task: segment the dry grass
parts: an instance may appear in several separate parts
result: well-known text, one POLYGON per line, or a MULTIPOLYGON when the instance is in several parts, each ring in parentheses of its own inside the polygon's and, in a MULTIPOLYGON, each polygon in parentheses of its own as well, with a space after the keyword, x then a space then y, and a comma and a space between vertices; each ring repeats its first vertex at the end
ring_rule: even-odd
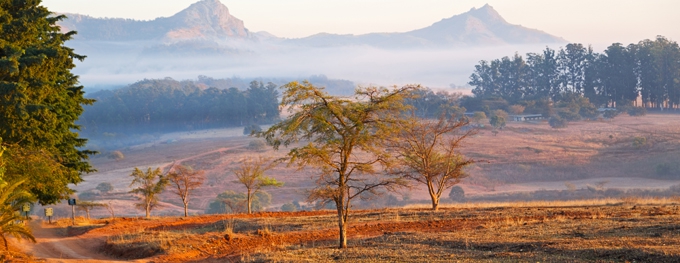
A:
POLYGON ((111 236, 107 242, 107 250, 114 255, 128 259, 149 257, 154 261, 195 261, 222 262, 228 261, 263 262, 329 262, 333 261, 356 262, 448 262, 452 261, 473 262, 625 262, 678 262, 680 258, 680 212, 677 200, 670 198, 628 198, 621 199, 544 202, 469 204, 445 207, 438 211, 417 208, 399 209, 361 210, 352 212, 348 232, 350 249, 337 250, 337 228, 333 214, 287 214, 281 218, 273 214, 241 218, 230 216, 195 217, 190 219, 166 219, 117 222, 102 229, 117 228, 125 231, 111 236))
POLYGON ((241 259, 250 262, 332 262, 336 261, 351 262, 592 262, 676 262, 680 259, 680 241, 678 207, 670 204, 655 206, 637 204, 632 207, 623 204, 604 206, 599 206, 589 203, 589 207, 562 206, 549 208, 524 205, 499 207, 467 208, 456 211, 444 211, 447 217, 466 218, 473 223, 456 230, 425 229, 382 233, 371 237, 350 239, 350 248, 343 250, 335 249, 333 242, 312 246, 287 246, 276 249, 249 254, 241 259))
MULTIPOLYGON (((676 197, 658 197, 652 198, 630 197, 623 198, 606 198, 598 199, 576 200, 537 201, 515 202, 489 202, 469 203, 449 204, 441 205, 442 208, 466 208, 470 209, 479 208, 494 208, 513 207, 517 208, 522 207, 577 207, 600 206, 623 205, 621 204, 632 205, 676 205, 680 203, 680 199, 676 197)), ((410 205, 404 208, 411 209, 427 209, 432 206, 425 204, 417 204, 415 205, 410 205)))

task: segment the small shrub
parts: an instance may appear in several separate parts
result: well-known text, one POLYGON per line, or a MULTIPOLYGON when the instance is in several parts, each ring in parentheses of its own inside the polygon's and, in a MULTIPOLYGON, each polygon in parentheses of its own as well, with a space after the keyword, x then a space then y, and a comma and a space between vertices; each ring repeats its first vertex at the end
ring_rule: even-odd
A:
POLYGON ((568 123, 568 121, 559 117, 555 116, 549 119, 549 125, 553 128, 557 129, 562 128, 566 128, 568 123))
POLYGON ((505 120, 507 120, 509 116, 508 113, 500 109, 493 111, 493 116, 497 116, 504 119, 505 120))
POLYGON ((297 211, 297 207, 293 204, 291 203, 287 203, 281 206, 281 211, 289 212, 293 212, 297 211))
POLYGON ((91 200, 95 199, 98 195, 96 192, 92 191, 85 191, 87 192, 83 192, 78 195, 78 199, 81 200, 91 200))
POLYGON ((244 127, 243 134, 246 135, 250 135, 254 133, 261 132, 262 130, 260 126, 256 124, 251 124, 253 125, 246 126, 244 127))
POLYGON ((645 116, 647 112, 645 107, 630 107, 627 111, 627 113, 631 116, 645 116))
POLYGON ((594 119, 597 118, 598 114, 597 109, 592 103, 588 103, 590 104, 582 106, 581 107, 579 110, 579 115, 584 118, 590 119, 594 119))
POLYGON ((511 105, 509 109, 513 114, 518 115, 523 113, 525 109, 525 106, 519 105, 511 105))
POLYGON ((561 119, 563 119, 567 121, 576 121, 580 120, 581 117, 582 116, 577 113, 570 111, 560 111, 558 113, 561 119))
POLYGON ((248 149, 250 149, 256 151, 262 151, 267 148, 265 147, 267 146, 264 140, 257 139, 249 142, 248 149))
POLYGON ((640 148, 646 145, 647 143, 647 141, 645 137, 636 136, 633 140, 632 146, 636 148, 640 148))
POLYGON ((450 192, 449 194, 449 198, 453 201, 463 201, 465 198, 465 193, 463 188, 459 186, 455 186, 453 187, 452 187, 450 192))
POLYGON ((490 123, 494 128, 499 129, 497 128, 502 128, 506 126, 506 122, 504 117, 496 115, 490 118, 490 123))
POLYGON ((472 118, 475 123, 480 124, 482 120, 486 119, 487 117, 485 113, 480 111, 476 111, 478 112, 474 112, 472 118))
POLYGON ((111 151, 107 156, 107 158, 116 160, 117 161, 123 160, 125 157, 121 151, 111 151))
POLYGON ((612 119, 618 115, 620 113, 617 110, 613 109, 612 110, 608 110, 604 111, 603 116, 604 117, 608 119, 612 119))
POLYGON ((107 193, 114 190, 114 188, 111 183, 107 182, 104 182, 97 185, 96 189, 103 193, 107 193))

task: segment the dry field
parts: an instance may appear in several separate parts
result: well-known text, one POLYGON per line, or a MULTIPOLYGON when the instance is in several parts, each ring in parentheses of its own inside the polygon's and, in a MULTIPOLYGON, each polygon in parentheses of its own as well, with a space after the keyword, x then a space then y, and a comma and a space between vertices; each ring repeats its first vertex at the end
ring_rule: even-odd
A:
MULTIPOLYGON (((570 123, 568 128, 556 130, 550 128, 546 122, 509 122, 507 127, 495 136, 487 129, 481 129, 480 133, 466 143, 463 150, 469 157, 490 162, 478 164, 468 172, 472 175, 461 183, 468 197, 493 195, 516 192, 531 192, 539 190, 565 190, 569 184, 579 189, 600 184, 602 189, 615 189, 624 190, 633 188, 666 189, 670 186, 680 184, 680 166, 676 163, 680 155, 680 114, 651 114, 643 117, 619 116, 611 121, 589 121, 570 123), (656 174, 656 167, 665 164, 672 168, 670 176, 661 177, 656 174), (645 145, 633 146, 634 138, 644 138, 645 145)), ((141 215, 141 211, 133 209, 134 198, 128 194, 130 180, 129 175, 133 167, 163 167, 175 162, 206 170, 208 179, 205 184, 190 201, 190 213, 201 214, 216 195, 226 190, 243 191, 241 187, 233 182, 235 178, 231 172, 245 156, 263 155, 276 158, 284 156, 285 148, 277 152, 270 149, 256 151, 248 148, 248 143, 256 139, 240 135, 241 128, 232 128, 168 134, 162 135, 156 141, 121 149, 126 159, 117 161, 106 158, 104 154, 94 157, 92 162, 99 172, 85 176, 85 182, 73 187, 80 192, 92 191, 100 182, 111 182, 115 188, 113 193, 98 196, 96 201, 111 204, 117 215, 132 216, 141 215)), ((304 190, 313 186, 314 170, 299 171, 281 165, 268 174, 285 183, 285 187, 267 190, 273 197, 271 208, 275 209, 286 203, 296 200, 305 201, 304 190)), ((155 211, 155 215, 180 215, 182 210, 179 198, 167 192, 161 199, 164 206, 155 211)), ((424 200, 429 197, 424 189, 417 187, 405 192, 413 200, 424 200)), ((70 211, 67 206, 61 205, 56 209, 59 216, 66 217, 70 211)), ((110 216, 105 209, 97 209, 92 214, 98 217, 110 216)))
MULTIPOLYGON (((117 162, 100 155, 91 161, 100 172, 85 176, 86 182, 74 187, 81 193, 93 190, 100 182, 111 182, 115 188, 112 193, 96 195, 95 201, 111 204, 117 218, 82 222, 82 226, 69 228, 62 225, 35 226, 43 241, 36 245, 14 244, 35 258, 71 258, 80 259, 197 262, 249 261, 254 262, 394 261, 529 262, 680 262, 678 199, 669 198, 645 199, 630 197, 562 202, 541 202, 469 203, 446 205, 442 211, 432 212, 413 202, 405 208, 359 210, 351 215, 349 233, 351 247, 343 251, 335 248, 337 235, 335 214, 331 211, 312 211, 292 213, 268 212, 252 215, 229 215, 199 216, 217 194, 227 190, 241 191, 230 171, 245 157, 259 155, 282 157, 286 152, 268 149, 257 151, 247 147, 254 138, 239 136, 239 128, 162 135, 156 141, 121 149, 126 158, 117 162), (162 206, 152 212, 153 220, 138 219, 143 212, 133 209, 135 198, 129 194, 129 175, 133 167, 165 167, 175 162, 207 171, 207 182, 190 198, 190 218, 178 217, 182 210, 179 198, 167 192, 161 196, 162 206), (76 245, 86 249, 73 250, 76 245)), ((567 129, 553 130, 545 122, 529 123, 510 122, 497 136, 485 128, 465 145, 464 152, 475 159, 486 160, 469 171, 471 176, 461 184, 470 200, 507 193, 533 193, 540 190, 565 190, 571 187, 575 194, 597 185, 599 192, 642 188, 664 190, 680 183, 680 168, 677 163, 680 153, 680 118, 673 114, 652 114, 644 117, 619 116, 615 120, 571 123, 567 129), (670 174, 660 175, 656 168, 662 164, 670 167, 670 174), (644 138, 644 145, 633 145, 640 138, 644 138)), ((281 188, 267 190, 273 197, 271 211, 293 200, 305 201, 304 190, 313 187, 314 170, 299 171, 281 164, 268 174, 287 184, 281 188)), ((428 198, 424 190, 415 187, 405 194, 415 201, 428 198)), ((62 203, 54 208, 58 218, 70 216, 70 208, 62 203)), ((109 218, 110 214, 104 208, 92 211, 94 218, 109 218)), ((378 198, 376 205, 361 203, 366 207, 380 207, 378 198)))
MULTIPOLYGON (((77 242, 89 244, 88 257, 103 260, 134 260, 141 262, 402 262, 680 262, 680 215, 678 199, 630 199, 623 200, 598 200, 562 202, 544 202, 448 206, 440 211, 408 208, 355 211, 351 217, 348 232, 350 240, 348 249, 342 250, 336 248, 337 230, 333 211, 316 211, 291 213, 271 212, 252 215, 224 215, 189 217, 168 217, 149 220, 137 218, 121 218, 113 220, 96 220, 78 227, 42 226, 61 230, 63 241, 56 237, 49 240, 53 243, 77 242)), ((42 251, 39 244, 27 247, 29 253, 42 251)))

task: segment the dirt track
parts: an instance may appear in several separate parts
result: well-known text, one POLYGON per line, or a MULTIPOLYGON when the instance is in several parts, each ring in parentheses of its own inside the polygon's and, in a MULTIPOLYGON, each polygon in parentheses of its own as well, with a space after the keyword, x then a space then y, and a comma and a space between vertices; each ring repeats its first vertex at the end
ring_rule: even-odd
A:
POLYGON ((33 220, 29 223, 37 242, 36 244, 24 241, 17 245, 26 253, 30 254, 37 258, 42 259, 46 262, 124 262, 99 253, 98 249, 104 241, 105 237, 101 236, 94 236, 86 234, 72 237, 67 237, 61 228, 45 227, 41 220, 33 220))

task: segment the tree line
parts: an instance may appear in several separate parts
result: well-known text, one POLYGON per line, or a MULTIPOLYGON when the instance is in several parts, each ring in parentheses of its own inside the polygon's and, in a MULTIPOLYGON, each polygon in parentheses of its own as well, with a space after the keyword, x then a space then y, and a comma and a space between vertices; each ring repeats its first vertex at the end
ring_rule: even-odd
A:
POLYGON ((186 130, 249 124, 276 120, 279 116, 277 84, 269 83, 265 84, 258 81, 252 81, 248 89, 240 90, 236 88, 220 89, 212 87, 206 88, 191 81, 177 81, 166 77, 166 79, 144 80, 124 88, 112 91, 99 91, 92 96, 98 103, 86 108, 78 123, 84 127, 84 131, 89 135, 125 131, 153 131, 186 130))
POLYGON ((540 53, 528 53, 525 58, 517 54, 489 61, 482 60, 475 67, 474 73, 470 77, 470 85, 474 86, 472 93, 479 98, 502 98, 513 104, 524 101, 548 99, 555 102, 569 99, 575 95, 585 97, 594 105, 607 107, 636 106, 651 108, 664 108, 677 109, 680 104, 680 49, 677 43, 659 35, 655 40, 645 40, 625 46, 620 43, 615 43, 606 48, 603 53, 596 53, 592 47, 576 43, 568 44, 556 51, 548 47, 540 53))

